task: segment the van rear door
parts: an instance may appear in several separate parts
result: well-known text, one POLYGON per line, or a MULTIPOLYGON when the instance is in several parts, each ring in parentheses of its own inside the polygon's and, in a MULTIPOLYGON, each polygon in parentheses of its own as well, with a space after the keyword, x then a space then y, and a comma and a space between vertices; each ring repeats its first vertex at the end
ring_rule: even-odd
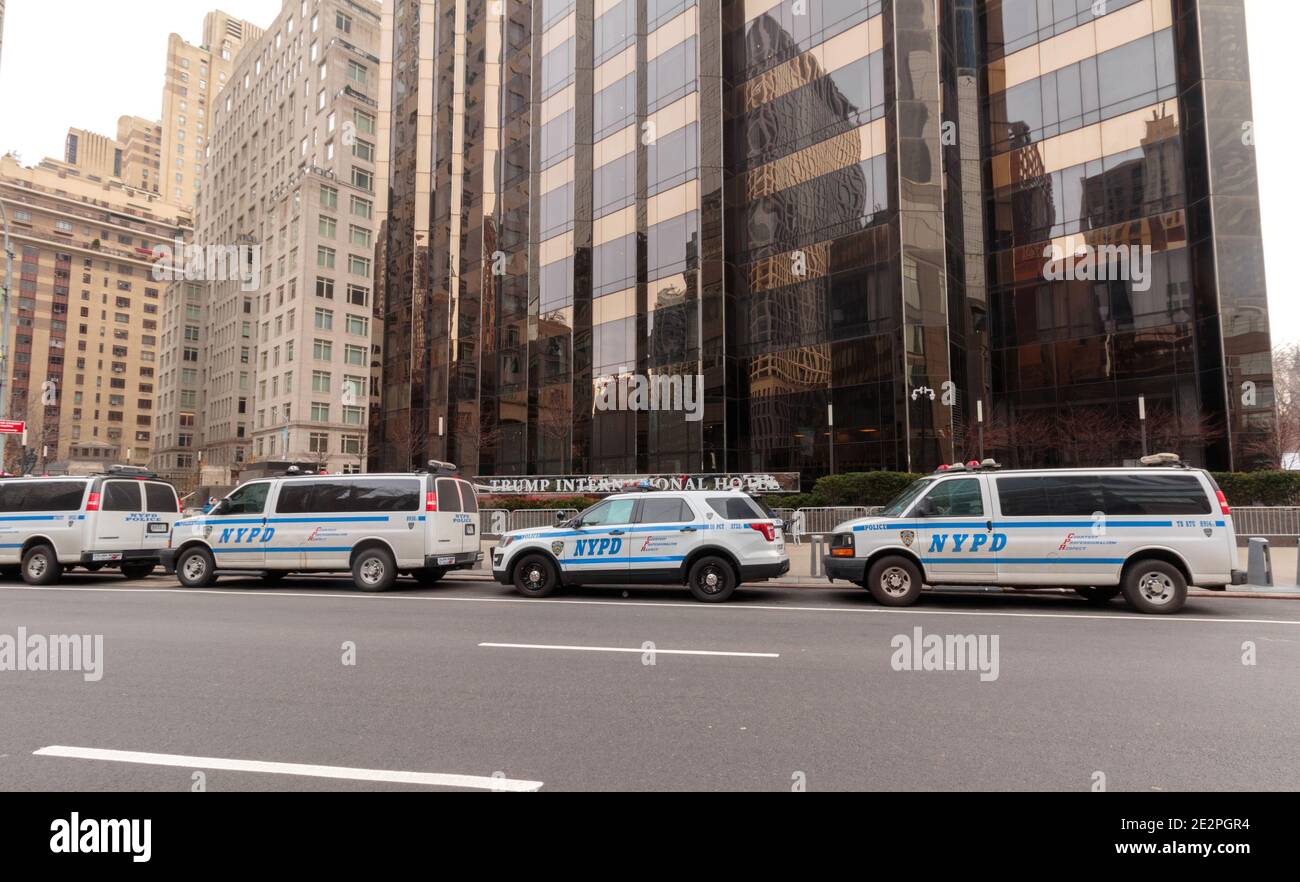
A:
POLYGON ((129 550, 138 550, 144 547, 144 506, 142 481, 128 479, 105 479, 100 488, 99 513, 91 517, 94 526, 89 549, 92 553, 92 561, 120 561, 122 552, 129 550))
POLYGON ((166 547, 172 526, 179 518, 179 507, 175 490, 173 486, 164 482, 150 481, 143 483, 146 510, 144 523, 141 548, 153 552, 157 552, 166 547))
POLYGON ((458 554, 463 550, 465 538, 463 525, 471 519, 463 510, 464 505, 458 480, 450 477, 438 477, 433 480, 433 490, 429 493, 433 506, 426 505, 429 535, 428 553, 437 556, 449 556, 458 554))
POLYGON ((473 485, 467 481, 461 480, 459 484, 462 504, 462 513, 466 516, 462 522, 462 536, 461 549, 462 553, 479 551, 481 542, 479 509, 473 485))

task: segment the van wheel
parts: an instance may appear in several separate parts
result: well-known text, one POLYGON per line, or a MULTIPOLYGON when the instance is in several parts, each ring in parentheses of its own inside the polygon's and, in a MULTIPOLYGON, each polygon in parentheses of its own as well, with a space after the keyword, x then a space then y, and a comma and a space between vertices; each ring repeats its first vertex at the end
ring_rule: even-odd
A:
POLYGON ((62 568, 58 561, 54 551, 49 545, 35 545, 23 555, 21 567, 21 575, 25 582, 34 585, 47 585, 58 581, 62 573, 62 568))
POLYGON ((1092 604, 1101 606, 1107 604, 1122 592, 1118 587, 1074 587, 1073 591, 1092 604))
POLYGON ((392 556, 385 548, 373 547, 360 552, 353 561, 352 572, 354 583, 359 590, 371 592, 380 592, 388 590, 396 582, 397 570, 392 556))
POLYGON ((435 568, 425 568, 415 569, 411 571, 412 577, 419 583, 423 585, 432 585, 437 583, 443 579, 447 572, 446 568, 433 567, 435 568))
POLYGON ((181 585, 188 588, 201 588, 209 586, 215 582, 215 562, 212 555, 207 549, 200 546, 196 546, 183 551, 176 562, 176 576, 181 585))
POLYGON ((866 587, 876 601, 884 606, 906 606, 915 603, 919 598, 922 588, 922 579, 920 571, 911 560, 900 556, 886 556, 876 561, 869 570, 866 587))
POLYGON ((1170 564, 1157 560, 1139 560, 1129 565, 1125 572, 1122 591, 1127 601, 1137 611, 1150 614, 1169 614, 1178 611, 1185 603, 1187 592, 1186 580, 1178 569, 1170 564))
POLYGON ((737 577, 735 572, 727 561, 719 557, 709 556, 700 559, 692 566, 687 579, 688 588, 696 600, 703 602, 723 602, 729 599, 737 587, 737 577))
POLYGON ((125 564, 121 565, 120 570, 124 577, 132 580, 145 578, 154 571, 155 565, 142 563, 140 564, 125 564))
POLYGON ((540 555, 529 555, 519 562, 514 571, 513 582, 518 592, 531 597, 543 597, 554 593, 559 585, 559 575, 555 567, 547 558, 540 555))

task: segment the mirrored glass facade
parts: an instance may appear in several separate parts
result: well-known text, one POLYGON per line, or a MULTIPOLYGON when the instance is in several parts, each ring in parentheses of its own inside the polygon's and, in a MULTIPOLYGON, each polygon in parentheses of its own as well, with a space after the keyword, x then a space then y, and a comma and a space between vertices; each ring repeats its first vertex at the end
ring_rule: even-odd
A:
POLYGON ((1110 0, 1098 16, 1091 0, 535 0, 394 0, 390 213, 383 251, 383 398, 371 447, 372 467, 400 468, 429 457, 449 458, 476 475, 800 471, 807 482, 833 470, 922 469, 976 453, 981 410, 987 454, 1020 463, 1112 462, 1140 454, 1137 396, 1145 396, 1151 449, 1174 448, 1215 468, 1249 464, 1272 417, 1271 374, 1252 154, 1227 137, 1250 113, 1239 3, 1186 0, 1110 0), (1143 279, 1057 278, 1045 252, 1147 245, 1143 279), (700 390, 699 408, 610 406, 610 391, 640 380, 700 390), (1200 61, 1209 21, 1220 35, 1213 66, 1200 61))

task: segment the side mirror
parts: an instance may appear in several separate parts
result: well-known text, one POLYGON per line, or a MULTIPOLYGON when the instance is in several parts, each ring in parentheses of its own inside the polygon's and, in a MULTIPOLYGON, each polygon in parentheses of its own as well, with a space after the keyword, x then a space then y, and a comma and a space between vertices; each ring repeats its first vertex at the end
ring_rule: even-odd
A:
POLYGON ((563 510, 556 510, 555 515, 555 520, 558 525, 566 521, 567 519, 563 510))
POLYGON ((222 515, 228 513, 230 506, 229 500, 227 498, 223 498, 212 507, 209 513, 215 515, 222 515))

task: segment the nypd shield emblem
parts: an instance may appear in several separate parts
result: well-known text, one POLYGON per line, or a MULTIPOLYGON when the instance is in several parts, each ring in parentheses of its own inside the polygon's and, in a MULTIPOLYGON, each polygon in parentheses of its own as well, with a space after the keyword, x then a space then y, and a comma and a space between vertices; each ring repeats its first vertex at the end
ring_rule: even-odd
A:
POLYGON ((565 542, 561 541, 554 541, 551 545, 552 552, 557 556, 561 555, 564 549, 565 542))
POLYGON ((915 539, 915 532, 911 530, 904 530, 900 532, 900 537, 904 545, 909 548, 913 543, 915 539))
POLYGON ((1208 538, 1213 536, 1213 529, 1208 527, 1203 528, 1204 535, 1208 538))

